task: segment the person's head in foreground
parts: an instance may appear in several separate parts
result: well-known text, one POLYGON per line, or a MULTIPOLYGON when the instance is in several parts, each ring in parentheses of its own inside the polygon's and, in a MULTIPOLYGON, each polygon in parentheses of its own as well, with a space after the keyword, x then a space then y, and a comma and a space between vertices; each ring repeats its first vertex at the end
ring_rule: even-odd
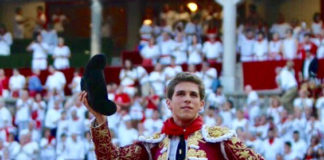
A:
POLYGON ((176 124, 183 127, 190 125, 190 123, 198 117, 198 114, 204 105, 205 88, 201 80, 196 76, 192 74, 187 72, 177 74, 175 78, 171 80, 167 87, 167 100, 166 102, 169 108, 172 112, 173 116, 172 116, 176 124))

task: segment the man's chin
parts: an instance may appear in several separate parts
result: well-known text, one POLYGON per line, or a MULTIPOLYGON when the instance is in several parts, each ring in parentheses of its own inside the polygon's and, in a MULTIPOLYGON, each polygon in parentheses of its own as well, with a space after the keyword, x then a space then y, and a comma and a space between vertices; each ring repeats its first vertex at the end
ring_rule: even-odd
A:
POLYGON ((183 121, 188 121, 189 122, 195 119, 196 116, 190 115, 182 115, 184 116, 180 117, 180 120, 183 121))

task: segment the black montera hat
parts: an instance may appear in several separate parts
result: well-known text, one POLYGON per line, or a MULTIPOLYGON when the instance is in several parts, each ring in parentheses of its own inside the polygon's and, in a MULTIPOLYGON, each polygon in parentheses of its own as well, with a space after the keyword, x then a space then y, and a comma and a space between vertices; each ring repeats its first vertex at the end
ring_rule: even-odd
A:
POLYGON ((89 105, 97 112, 108 116, 114 114, 116 111, 116 104, 108 99, 108 94, 107 94, 105 78, 103 70, 104 70, 106 63, 106 59, 105 55, 101 54, 100 54, 93 56, 88 63, 85 69, 81 82, 81 87, 82 91, 86 91, 88 94, 87 98, 88 100, 89 105))

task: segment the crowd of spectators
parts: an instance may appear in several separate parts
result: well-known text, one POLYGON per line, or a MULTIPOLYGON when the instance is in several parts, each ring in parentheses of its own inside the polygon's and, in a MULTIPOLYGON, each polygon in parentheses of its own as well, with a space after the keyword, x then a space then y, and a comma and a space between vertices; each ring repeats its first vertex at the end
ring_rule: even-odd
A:
MULTIPOLYGON (((151 19, 145 19, 139 31, 141 39, 138 48, 143 59, 143 65, 154 65, 158 60, 161 64, 170 65, 170 57, 175 57, 177 64, 199 64, 204 61, 211 63, 218 62, 222 62, 223 52, 222 31, 220 23, 222 18, 222 12, 217 10, 211 5, 206 9, 202 9, 195 12, 187 12, 181 4, 177 11, 172 9, 166 4, 158 17, 151 17, 151 19)), ((236 35, 237 42, 236 49, 241 62, 273 60, 280 60, 305 59, 307 52, 319 59, 324 58, 324 52, 323 39, 324 37, 323 24, 319 13, 314 13, 313 22, 307 25, 306 22, 301 22, 294 20, 290 23, 286 22, 282 14, 279 15, 277 21, 271 25, 267 24, 258 15, 255 6, 250 6, 250 15, 243 21, 238 24, 236 35)))
MULTIPOLYGON (((69 59, 71 55, 71 52, 69 47, 65 45, 63 36, 62 38, 64 29, 63 24, 67 19, 61 10, 57 10, 57 12, 52 15, 52 19, 48 20, 45 15, 43 7, 38 6, 36 10, 37 15, 35 19, 35 24, 33 28, 33 39, 31 43, 27 46, 26 50, 32 52, 32 57, 31 68, 34 70, 43 70, 47 69, 48 63, 48 55, 54 60, 53 64, 56 69, 65 69, 70 67, 69 63, 69 59)), ((32 19, 24 17, 23 13, 21 8, 16 8, 14 20, 13 36, 7 29, 4 24, 0 24, 0 56, 10 56, 11 52, 10 48, 13 43, 13 39, 25 39, 25 29, 24 25, 32 19)))
MULTIPOLYGON (((113 143, 118 146, 125 146, 134 142, 141 136, 147 136, 159 131, 163 125, 163 121, 170 117, 171 113, 166 104, 165 88, 169 81, 179 72, 188 71, 202 79, 206 88, 205 108, 200 112, 206 125, 216 125, 226 127, 235 130, 238 136, 245 144, 264 156, 268 160, 275 160, 324 159, 324 128, 324 85, 316 82, 316 74, 306 69, 300 73, 300 79, 296 80, 292 61, 288 61, 286 66, 277 70, 277 77, 278 87, 282 89, 283 94, 271 97, 270 104, 264 103, 253 88, 248 85, 244 88, 247 98, 244 106, 235 106, 232 99, 226 97, 218 80, 219 72, 209 64, 221 61, 223 52, 220 30, 212 24, 213 19, 221 19, 221 13, 213 12, 212 6, 202 13, 205 23, 201 23, 200 19, 191 18, 190 13, 186 12, 184 7, 180 7, 179 12, 173 11, 166 5, 161 15, 163 27, 154 25, 144 25, 145 29, 141 29, 141 42, 139 47, 144 60, 144 65, 154 65, 154 70, 150 73, 142 66, 134 66, 130 60, 123 61, 123 67, 119 74, 120 84, 107 83, 108 98, 115 101, 117 105, 117 111, 114 115, 107 117, 113 138, 113 143), (181 64, 188 64, 187 70, 183 70, 181 64), (196 64, 201 64, 201 70, 196 68, 196 64)), ((26 49, 33 51, 33 75, 29 77, 24 77, 15 69, 11 77, 7 77, 0 68, 0 159, 32 160, 37 159, 95 159, 94 148, 89 130, 92 116, 78 99, 81 77, 79 73, 75 72, 72 82, 68 85, 63 73, 57 69, 69 68, 66 55, 70 55, 68 47, 55 47, 64 45, 64 40, 58 37, 55 45, 45 35, 53 36, 51 28, 43 34, 36 34, 37 41, 31 43, 26 49), (50 74, 43 85, 40 80, 39 71, 47 68, 50 74), (53 56, 59 58, 54 62, 54 66, 49 66, 44 59, 51 51, 53 56), (16 98, 14 106, 10 108, 3 98, 16 98), (72 96, 66 96, 63 89, 67 84, 72 92, 72 96), (61 53, 54 53, 57 49, 61 53)), ((303 58, 309 67, 315 57, 324 58, 321 50, 322 30, 316 30, 317 23, 323 23, 315 21, 309 33, 303 25, 297 32, 296 26, 283 23, 275 24, 267 33, 258 31, 267 31, 265 27, 257 28, 248 21, 238 28, 238 52, 241 56, 241 61, 268 60, 303 58), (265 39, 268 34, 273 34, 273 39, 269 42, 265 39)))

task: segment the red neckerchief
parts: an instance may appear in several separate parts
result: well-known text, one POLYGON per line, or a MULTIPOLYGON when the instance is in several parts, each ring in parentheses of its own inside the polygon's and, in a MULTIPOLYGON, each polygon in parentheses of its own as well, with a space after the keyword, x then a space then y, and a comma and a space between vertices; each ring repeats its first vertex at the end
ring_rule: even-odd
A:
POLYGON ((199 115, 188 127, 184 128, 180 127, 177 125, 175 123, 173 119, 174 118, 169 118, 169 119, 165 121, 162 129, 162 133, 165 133, 167 135, 177 136, 184 135, 184 138, 187 139, 189 135, 193 134, 196 131, 201 129, 203 124, 203 120, 199 115))
POLYGON ((270 138, 269 141, 269 142, 271 146, 274 141, 274 138, 270 138))

